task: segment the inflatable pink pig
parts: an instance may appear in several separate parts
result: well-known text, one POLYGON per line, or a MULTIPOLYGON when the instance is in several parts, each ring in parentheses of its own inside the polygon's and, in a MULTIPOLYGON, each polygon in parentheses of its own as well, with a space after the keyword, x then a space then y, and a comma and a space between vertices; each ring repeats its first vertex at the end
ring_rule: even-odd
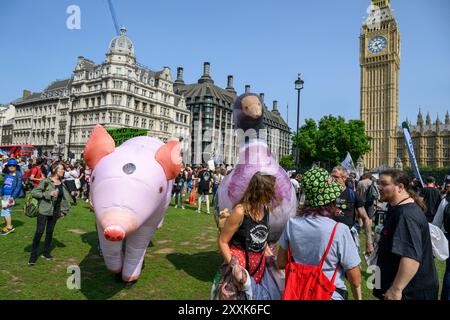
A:
POLYGON ((128 282, 136 280, 140 277, 143 260, 149 243, 158 226, 162 223, 164 216, 169 205, 173 180, 181 170, 180 142, 170 139, 166 145, 157 139, 143 136, 132 138, 116 148, 113 139, 102 126, 97 125, 92 132, 84 150, 84 158, 88 166, 92 168, 90 196, 95 213, 100 242, 106 267, 115 274, 122 274, 122 279, 128 282), (122 248, 122 241, 127 238, 124 252, 122 248))

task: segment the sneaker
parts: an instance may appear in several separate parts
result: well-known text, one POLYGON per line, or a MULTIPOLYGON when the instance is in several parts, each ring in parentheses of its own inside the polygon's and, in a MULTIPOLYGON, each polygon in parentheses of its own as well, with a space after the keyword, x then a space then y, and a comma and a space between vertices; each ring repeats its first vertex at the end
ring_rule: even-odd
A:
POLYGON ((52 260, 55 258, 49 254, 42 254, 41 257, 46 259, 47 260, 52 260))
POLYGON ((15 228, 13 227, 9 228, 5 228, 1 230, 3 231, 0 232, 0 235, 7 235, 15 231, 15 228))
POLYGON ((34 266, 37 260, 37 258, 35 257, 30 257, 28 264, 30 266, 34 266))
POLYGON ((208 216, 210 213, 210 211, 207 211, 208 216))
POLYGON ((182 207, 183 211, 185 208, 183 205, 182 207))
POLYGON ((174 205, 176 206, 173 208, 177 209, 178 207, 178 205, 174 205))
POLYGON ((199 213, 200 213, 200 209, 197 209, 196 212, 199 213))
POLYGON ((89 201, 89 199, 85 199, 87 200, 84 202, 88 203, 89 201))

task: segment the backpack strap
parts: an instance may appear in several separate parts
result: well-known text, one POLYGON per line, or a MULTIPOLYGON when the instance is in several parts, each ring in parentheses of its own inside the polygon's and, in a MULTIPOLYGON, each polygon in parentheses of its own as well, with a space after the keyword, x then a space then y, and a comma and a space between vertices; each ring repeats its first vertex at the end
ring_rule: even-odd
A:
MULTIPOLYGON (((321 260, 319 265, 322 270, 323 266, 323 265, 331 247, 336 231, 338 223, 336 223, 333 229, 332 233, 330 237, 326 251, 321 260)), ((339 267, 339 263, 338 263, 335 270, 331 280, 329 280, 333 283, 334 283, 339 267)))

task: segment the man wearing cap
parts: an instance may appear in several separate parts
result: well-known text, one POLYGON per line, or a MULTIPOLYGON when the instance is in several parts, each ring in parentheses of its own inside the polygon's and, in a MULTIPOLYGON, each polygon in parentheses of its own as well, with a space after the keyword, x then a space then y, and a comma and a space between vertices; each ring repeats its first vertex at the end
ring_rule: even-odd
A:
POLYGON ((2 198, 2 206, 1 215, 5 221, 5 227, 1 229, 0 235, 6 235, 16 230, 12 225, 11 216, 11 210, 15 203, 15 200, 19 197, 22 190, 22 175, 20 169, 20 167, 15 159, 9 159, 6 164, 3 173, 5 176, 2 188, 0 190, 2 198))

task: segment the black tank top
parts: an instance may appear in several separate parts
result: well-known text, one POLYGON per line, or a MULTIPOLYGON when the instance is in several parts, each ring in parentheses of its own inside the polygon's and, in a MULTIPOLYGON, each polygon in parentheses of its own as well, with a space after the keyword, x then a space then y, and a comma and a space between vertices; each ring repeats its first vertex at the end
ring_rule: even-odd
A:
POLYGON ((237 231, 233 236, 230 243, 240 249, 257 253, 263 251, 265 247, 269 233, 269 226, 268 222, 269 218, 269 213, 268 209, 264 206, 264 217, 260 222, 253 220, 249 214, 245 214, 243 221, 241 225, 237 231))

